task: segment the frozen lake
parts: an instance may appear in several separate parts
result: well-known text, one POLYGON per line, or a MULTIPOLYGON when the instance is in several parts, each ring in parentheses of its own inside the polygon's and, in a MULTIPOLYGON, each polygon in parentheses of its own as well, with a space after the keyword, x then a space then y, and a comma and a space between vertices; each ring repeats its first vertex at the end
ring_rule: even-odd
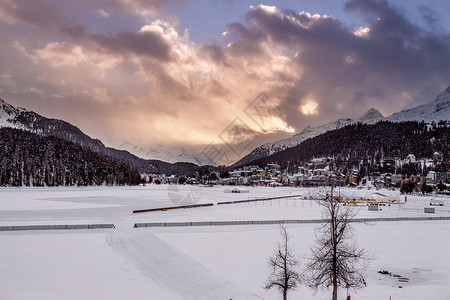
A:
MULTIPOLYGON (((320 208, 314 201, 285 199, 260 202, 134 214, 133 210, 171 206, 182 203, 187 195, 197 203, 245 200, 249 198, 306 195, 311 192, 303 188, 246 188, 251 192, 243 194, 224 193, 225 187, 200 188, 188 186, 171 187, 163 185, 149 185, 145 187, 34 188, 0 188, 0 226, 52 224, 89 224, 110 223, 116 225, 116 229, 30 231, 0 232, 0 299, 100 299, 279 299, 280 295, 275 291, 266 292, 262 287, 268 275, 267 260, 279 241, 279 225, 264 225, 152 228, 132 228, 135 222, 184 222, 230 220, 320 219, 320 208)), ((450 221, 416 221, 412 222, 381 222, 368 225, 354 224, 356 238, 358 245, 367 249, 375 257, 366 273, 367 288, 352 294, 354 299, 450 299, 450 251, 450 221), (409 282, 399 282, 396 277, 378 274, 381 269, 409 278, 409 282)), ((398 217, 449 216, 450 199, 442 198, 445 206, 437 207, 434 215, 423 213, 424 207, 428 207, 431 197, 409 196, 405 205, 384 206, 382 211, 368 211, 367 207, 357 207, 359 217, 398 217)), ((292 247, 299 256, 307 254, 314 241, 314 229, 318 224, 291 224, 286 227, 292 236, 292 247)), ((290 294, 290 299, 329 299, 329 293, 319 293, 314 296, 305 286, 290 294)), ((341 189, 342 193, 362 192, 350 189, 341 189)), ((344 299, 347 291, 341 290, 340 298, 344 299)), ((381 190, 386 194, 395 192, 381 190)))

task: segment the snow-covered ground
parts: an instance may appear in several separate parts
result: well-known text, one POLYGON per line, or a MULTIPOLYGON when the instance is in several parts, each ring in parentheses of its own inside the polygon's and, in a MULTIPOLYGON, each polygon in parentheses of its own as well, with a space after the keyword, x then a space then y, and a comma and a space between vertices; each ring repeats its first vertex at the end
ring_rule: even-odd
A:
MULTIPOLYGON (((309 194, 309 190, 300 188, 249 188, 251 193, 241 194, 224 193, 225 187, 200 188, 188 186, 171 187, 163 185, 149 185, 145 187, 34 188, 0 188, 0 226, 52 224, 84 224, 113 223, 116 229, 30 231, 0 232, 0 299, 264 299, 281 299, 277 291, 266 292, 262 287, 268 275, 267 260, 279 240, 279 225, 214 226, 155 228, 132 228, 135 222, 167 222, 239 220, 320 219, 320 207, 312 200, 282 200, 214 206, 199 208, 133 214, 132 210, 172 206, 187 195, 198 203, 214 203, 260 197, 270 197, 309 194)), ((366 272, 367 288, 352 294, 352 299, 450 299, 450 234, 450 221, 415 221, 411 222, 380 222, 367 225, 354 223, 356 243, 373 254, 374 258, 366 272), (409 278, 409 282, 400 282, 397 277, 379 274, 379 269, 409 278)), ((445 206, 437 207, 435 215, 423 213, 423 208, 428 207, 431 197, 409 196, 406 204, 385 206, 382 211, 368 211, 367 207, 357 207, 359 217, 450 216, 450 199, 441 197, 445 206)), ((292 236, 291 245, 299 256, 306 255, 314 242, 315 224, 291 224, 286 227, 292 236)), ((329 299, 330 292, 320 292, 315 296, 304 286, 290 294, 290 299, 329 299)), ((355 190, 342 188, 341 193, 365 193, 355 190)), ((339 299, 345 299, 346 291, 341 289, 339 299)), ((386 194, 395 192, 381 190, 386 194)))

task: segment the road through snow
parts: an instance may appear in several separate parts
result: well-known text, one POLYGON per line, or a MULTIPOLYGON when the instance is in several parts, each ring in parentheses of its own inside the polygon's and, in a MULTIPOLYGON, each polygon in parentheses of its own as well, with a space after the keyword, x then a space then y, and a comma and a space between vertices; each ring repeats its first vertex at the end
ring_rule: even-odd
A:
POLYGON ((107 243, 120 254, 128 259, 142 272, 152 280, 164 288, 177 293, 181 299, 203 299, 207 300, 214 299, 262 299, 262 298, 242 288, 220 276, 214 273, 199 263, 164 241, 147 231, 143 231, 135 228, 132 232, 114 232, 107 236, 107 243))

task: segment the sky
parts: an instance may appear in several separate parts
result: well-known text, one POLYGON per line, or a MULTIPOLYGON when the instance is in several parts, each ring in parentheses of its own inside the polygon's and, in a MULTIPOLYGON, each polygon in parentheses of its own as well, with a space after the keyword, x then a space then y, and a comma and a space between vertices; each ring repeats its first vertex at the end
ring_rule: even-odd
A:
POLYGON ((344 117, 356 117, 373 107, 386 115, 431 101, 450 84, 450 2, 438 0, 366 0, 266 1, 200 0, 0 0, 0 98, 15 106, 25 107, 45 116, 65 120, 75 125, 92 137, 100 139, 109 145, 118 145, 124 141, 134 144, 157 144, 186 147, 228 146, 239 157, 262 143, 288 137, 301 131, 306 125, 315 126, 344 117))

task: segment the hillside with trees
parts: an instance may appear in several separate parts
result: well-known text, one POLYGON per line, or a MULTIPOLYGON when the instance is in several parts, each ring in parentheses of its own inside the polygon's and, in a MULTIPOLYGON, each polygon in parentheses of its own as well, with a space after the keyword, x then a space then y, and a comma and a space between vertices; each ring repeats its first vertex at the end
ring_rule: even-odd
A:
POLYGON ((138 185, 141 180, 140 174, 136 167, 131 167, 129 163, 93 151, 62 139, 52 136, 43 136, 17 129, 5 128, 0 128, 0 186, 79 186, 102 185, 138 185))
MULTIPOLYGON (((427 124, 423 122, 407 122, 397 123, 382 121, 372 125, 359 123, 349 125, 339 129, 327 132, 319 136, 307 140, 296 146, 250 163, 262 166, 272 163, 278 163, 282 168, 292 170, 314 158, 329 158, 333 161, 331 168, 344 171, 353 168, 359 168, 362 176, 373 171, 379 171, 392 172, 389 165, 383 163, 384 159, 391 158, 405 159, 410 153, 419 158, 432 158, 435 152, 441 153, 441 160, 438 168, 444 170, 450 170, 450 125, 446 122, 427 124)), ((402 171, 408 172, 407 167, 418 167, 414 165, 406 165, 402 171)))
POLYGON ((91 138, 80 130, 79 128, 65 121, 57 119, 47 118, 32 111, 28 111, 22 108, 16 108, 0 98, 0 125, 3 121, 5 127, 18 128, 43 136, 54 136, 75 144, 84 147, 100 154, 106 155, 128 163, 132 166, 137 168, 140 172, 147 173, 172 174, 178 175, 181 174, 190 174, 195 172, 198 167, 196 164, 184 162, 175 163, 173 164, 158 160, 149 160, 138 157, 124 150, 120 150, 105 146, 100 140, 91 138))

